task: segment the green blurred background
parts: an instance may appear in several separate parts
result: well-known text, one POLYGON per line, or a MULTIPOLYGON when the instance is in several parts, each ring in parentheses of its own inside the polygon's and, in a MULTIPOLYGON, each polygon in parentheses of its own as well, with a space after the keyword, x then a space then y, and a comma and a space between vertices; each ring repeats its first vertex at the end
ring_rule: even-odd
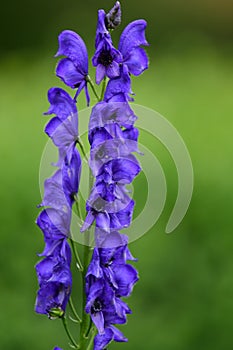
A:
MULTIPOLYGON (((233 191, 232 174, 233 167, 232 152, 232 111, 233 103, 232 40, 233 28, 232 17, 233 3, 229 0, 160 0, 128 1, 122 0, 123 24, 115 35, 116 40, 125 24, 137 18, 145 18, 148 23, 147 35, 150 45, 147 51, 150 57, 150 70, 133 81, 133 89, 136 94, 136 103, 155 109, 167 118, 181 134, 189 150, 193 163, 195 178, 193 198, 187 214, 180 226, 169 236, 164 233, 166 223, 175 201, 177 190, 177 179, 175 167, 168 153, 158 141, 152 147, 162 166, 167 177, 168 195, 164 212, 155 227, 143 237, 131 245, 132 252, 140 259, 137 264, 141 279, 128 302, 133 311, 128 323, 123 329, 130 342, 126 344, 111 344, 110 349, 206 350, 233 349, 233 265, 232 252, 233 246, 232 225, 233 191)), ((55 61, 53 57, 57 49, 57 36, 61 30, 70 28, 77 31, 86 41, 91 56, 94 52, 93 45, 97 9, 102 7, 107 10, 113 5, 113 1, 43 0, 39 1, 14 0, 1 2, 0 37, 0 79, 1 155, 0 190, 1 202, 0 220, 1 226, 0 262, 1 270, 0 295, 0 348, 6 350, 39 350, 52 349, 56 345, 68 350, 66 338, 59 321, 51 321, 33 312, 37 283, 34 266, 37 260, 36 253, 42 251, 43 239, 34 222, 38 212, 36 205, 41 201, 38 181, 38 171, 42 152, 47 139, 42 130, 47 120, 42 114, 48 107, 46 93, 49 87, 56 85, 64 87, 54 75, 55 61)), ((140 178, 135 182, 137 206, 135 210, 140 211, 144 196, 140 192, 140 178)), ((83 96, 80 100, 80 109, 85 107, 83 96)))

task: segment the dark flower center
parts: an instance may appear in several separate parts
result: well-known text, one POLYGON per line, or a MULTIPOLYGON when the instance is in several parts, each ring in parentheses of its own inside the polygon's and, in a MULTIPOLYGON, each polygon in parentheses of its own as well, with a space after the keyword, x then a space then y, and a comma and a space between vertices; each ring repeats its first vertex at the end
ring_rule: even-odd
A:
POLYGON ((94 314, 95 314, 101 311, 102 310, 102 306, 100 301, 99 300, 95 300, 91 308, 91 313, 94 314))
POLYGON ((113 58, 110 52, 111 51, 105 51, 103 50, 100 54, 98 58, 98 63, 101 64, 106 67, 110 65, 113 61, 113 58))
POLYGON ((112 256, 104 265, 104 267, 108 267, 112 265, 114 259, 112 256))

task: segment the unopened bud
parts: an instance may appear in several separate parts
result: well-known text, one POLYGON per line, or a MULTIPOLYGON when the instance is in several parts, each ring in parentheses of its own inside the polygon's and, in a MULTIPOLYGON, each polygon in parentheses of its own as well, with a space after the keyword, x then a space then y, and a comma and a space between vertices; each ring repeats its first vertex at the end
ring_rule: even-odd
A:
POLYGON ((51 308, 48 314, 49 318, 52 319, 62 318, 64 315, 64 311, 60 308, 51 308))
POLYGON ((112 30, 119 26, 121 22, 121 6, 119 1, 117 1, 111 10, 106 14, 106 18, 105 19, 106 23, 105 23, 108 30, 112 30))

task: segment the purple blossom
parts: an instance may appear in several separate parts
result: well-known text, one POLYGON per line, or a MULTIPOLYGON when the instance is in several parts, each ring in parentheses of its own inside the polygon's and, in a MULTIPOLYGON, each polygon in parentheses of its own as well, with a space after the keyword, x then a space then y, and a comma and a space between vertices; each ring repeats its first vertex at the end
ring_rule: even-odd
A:
POLYGON ((45 244, 45 248, 43 252, 40 256, 49 256, 53 255, 55 251, 59 250, 59 254, 63 257, 67 259, 67 254, 65 241, 69 234, 71 214, 70 212, 66 213, 57 210, 52 208, 47 208, 42 211, 39 215, 36 222, 38 226, 42 231, 44 235, 45 244))
POLYGON ((92 259, 86 275, 86 289, 87 297, 86 312, 89 313, 98 330, 98 334, 95 338, 94 349, 103 349, 107 344, 113 340, 118 341, 127 341, 123 334, 112 325, 116 324, 122 324, 126 323, 126 317, 131 311, 125 302, 119 298, 123 296, 129 296, 135 283, 138 279, 137 272, 132 266, 126 263, 127 260, 135 260, 129 251, 127 245, 127 237, 116 232, 109 235, 102 243, 102 248, 94 248, 92 259))
POLYGON ((46 126, 45 129, 46 134, 51 138, 54 144, 58 147, 59 151, 59 158, 57 166, 61 166, 63 161, 66 156, 69 162, 74 154, 74 148, 78 138, 78 115, 77 108, 74 102, 70 96, 63 90, 59 88, 51 88, 48 93, 48 99, 51 104, 49 110, 44 114, 56 114, 56 116, 51 119, 46 126))
POLYGON ((59 78, 67 85, 74 89, 78 87, 75 97, 76 98, 84 87, 88 106, 89 105, 90 99, 87 86, 88 66, 88 56, 86 47, 84 42, 80 36, 76 33, 69 30, 64 30, 59 36, 59 47, 58 51, 54 57, 62 56, 66 56, 66 58, 61 59, 58 64, 56 69, 56 73, 59 78))
POLYGON ((131 80, 129 75, 129 71, 127 65, 123 64, 121 67, 119 76, 114 78, 114 79, 109 80, 105 93, 104 97, 104 101, 109 102, 122 102, 133 101, 133 98, 129 95, 133 93, 131 89, 131 80))
MULTIPOLYGON (((69 252, 69 257, 68 261, 58 255, 59 256, 53 257, 48 257, 39 262, 36 266, 36 270, 38 278, 39 286, 39 290, 37 296, 35 310, 38 313, 45 314, 49 316, 52 309, 59 309, 64 312, 71 292, 72 278, 70 267, 70 257, 71 253, 69 252)), ((69 247, 67 243, 67 249, 69 250, 68 246, 69 247)))
POLYGON ((105 37, 100 41, 100 42, 97 48, 94 56, 92 60, 93 66, 96 67, 96 83, 99 84, 103 79, 106 76, 111 79, 120 75, 120 70, 119 63, 122 62, 122 57, 119 51, 113 47, 111 40, 105 37))
POLYGON ((94 343, 94 350, 103 350, 111 341, 122 342, 127 342, 128 340, 129 339, 125 338, 123 334, 117 328, 113 326, 108 326, 110 327, 105 328, 105 333, 103 334, 98 334, 95 336, 94 343))
POLYGON ((119 43, 119 50, 123 57, 123 61, 124 65, 127 65, 129 73, 137 76, 141 74, 144 70, 148 68, 148 58, 144 50, 140 47, 141 45, 145 46, 149 45, 145 37, 145 31, 147 24, 145 20, 135 20, 126 27, 121 35, 119 43))
POLYGON ((109 77, 110 79, 119 76, 120 72, 119 65, 122 61, 122 57, 120 52, 116 49, 114 47, 112 43, 111 37, 105 25, 106 14, 105 14, 104 10, 98 10, 98 18, 95 43, 96 49, 95 54, 92 60, 93 66, 97 67, 96 70, 96 82, 98 85, 102 81, 105 76, 109 77))

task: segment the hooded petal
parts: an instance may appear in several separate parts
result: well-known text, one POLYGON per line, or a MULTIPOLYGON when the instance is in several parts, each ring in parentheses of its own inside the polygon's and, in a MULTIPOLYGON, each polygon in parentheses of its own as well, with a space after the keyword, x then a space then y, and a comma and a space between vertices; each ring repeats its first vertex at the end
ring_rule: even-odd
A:
POLYGON ((120 38, 119 45, 119 50, 122 54, 125 60, 127 59, 130 54, 132 50, 142 45, 148 46, 148 43, 145 37, 145 31, 147 24, 145 20, 136 20, 127 25, 127 26, 122 33, 120 38))
POLYGON ((70 30, 66 30, 62 32, 61 33, 58 38, 59 43, 59 47, 58 51, 55 56, 55 57, 62 56, 60 55, 65 56, 69 58, 74 64, 76 68, 79 72, 81 74, 84 76, 88 74, 88 56, 86 46, 82 38, 76 33, 70 30))
POLYGON ((136 76, 140 75, 144 70, 148 69, 148 58, 146 53, 145 50, 139 47, 131 51, 131 52, 128 57, 124 62, 128 67, 130 73, 136 76))
POLYGON ((56 74, 62 81, 73 89, 79 87, 82 81, 85 81, 84 75, 78 71, 74 63, 71 59, 67 58, 65 58, 60 60, 57 66, 56 70, 56 74))
POLYGON ((101 350, 105 349, 108 344, 113 340, 113 336, 114 336, 113 332, 111 328, 106 328, 104 334, 98 334, 95 336, 94 343, 94 350, 101 350))
POLYGON ((50 102, 50 106, 48 111, 43 114, 47 115, 54 114, 61 120, 65 120, 68 117, 73 114, 76 115, 77 113, 77 109, 75 104, 73 100, 67 92, 60 88, 53 88, 49 89, 48 94, 48 101, 50 102))

